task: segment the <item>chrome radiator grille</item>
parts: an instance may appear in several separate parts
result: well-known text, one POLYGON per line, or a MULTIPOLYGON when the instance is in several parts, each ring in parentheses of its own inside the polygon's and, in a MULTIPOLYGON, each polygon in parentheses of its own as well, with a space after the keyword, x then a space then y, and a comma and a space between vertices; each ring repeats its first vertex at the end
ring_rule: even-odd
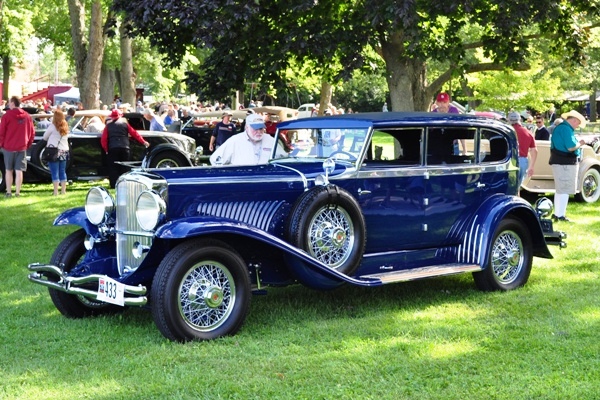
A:
POLYGON ((122 180, 117 184, 116 205, 116 232, 117 256, 119 273, 122 274, 127 271, 137 269, 145 258, 146 253, 141 257, 136 259, 131 252, 136 243, 150 247, 152 244, 153 237, 148 235, 148 233, 143 231, 137 222, 135 211, 137 198, 142 191, 149 189, 148 184, 138 181, 122 180))

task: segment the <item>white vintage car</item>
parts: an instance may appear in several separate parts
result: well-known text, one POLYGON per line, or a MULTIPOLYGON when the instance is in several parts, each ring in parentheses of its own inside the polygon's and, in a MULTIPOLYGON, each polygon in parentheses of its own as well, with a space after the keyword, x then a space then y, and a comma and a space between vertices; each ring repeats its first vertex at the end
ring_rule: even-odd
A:
MULTIPOLYGON (((587 134, 583 133, 578 135, 578 139, 583 139, 589 144, 581 148, 582 152, 581 160, 579 164, 579 168, 576 200, 591 203, 598 201, 600 198, 600 138, 597 134, 587 134)), ((554 193, 555 190, 552 169, 548 162, 550 155, 550 141, 544 141, 538 140, 536 143, 538 151, 538 155, 534 169, 534 175, 530 178, 526 178, 520 189, 539 194, 554 193)))

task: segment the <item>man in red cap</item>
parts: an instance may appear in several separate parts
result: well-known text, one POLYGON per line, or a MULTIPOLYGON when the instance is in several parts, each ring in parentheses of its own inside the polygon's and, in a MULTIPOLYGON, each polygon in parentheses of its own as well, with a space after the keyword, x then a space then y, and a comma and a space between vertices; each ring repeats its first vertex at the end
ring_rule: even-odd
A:
POLYGON ((454 106, 450 104, 450 96, 446 92, 442 92, 437 95, 435 106, 436 104, 436 108, 432 112, 449 113, 455 113, 457 114, 461 112, 454 106))
POLYGON ((110 187, 114 188, 117 180, 120 175, 128 170, 127 168, 117 163, 120 161, 130 161, 130 155, 129 138, 130 136, 148 149, 149 143, 133 128, 129 125, 126 119, 122 118, 121 110, 113 109, 101 136, 101 144, 103 149, 108 155, 109 177, 110 187))

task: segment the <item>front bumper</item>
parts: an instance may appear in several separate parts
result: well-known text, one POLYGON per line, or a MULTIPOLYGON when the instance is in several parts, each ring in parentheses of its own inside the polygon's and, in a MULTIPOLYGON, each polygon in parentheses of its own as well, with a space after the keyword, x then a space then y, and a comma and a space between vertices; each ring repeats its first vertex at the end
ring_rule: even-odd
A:
MULTIPOLYGON (((74 277, 68 276, 59 267, 49 264, 32 263, 28 265, 28 270, 33 272, 27 276, 31 282, 40 284, 49 288, 57 290, 74 295, 83 296, 91 299, 97 301, 99 279, 108 278, 104 275, 94 274, 83 277, 74 277), (89 287, 96 288, 95 291, 89 287)), ((124 306, 143 306, 147 304, 147 299, 146 295, 147 291, 146 287, 139 285, 138 286, 124 285, 124 306)))

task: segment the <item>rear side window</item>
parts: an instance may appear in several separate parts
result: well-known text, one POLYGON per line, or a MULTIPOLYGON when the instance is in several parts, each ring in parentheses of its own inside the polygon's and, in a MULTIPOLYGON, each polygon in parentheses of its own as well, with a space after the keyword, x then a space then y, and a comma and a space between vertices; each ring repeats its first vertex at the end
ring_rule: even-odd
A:
POLYGON ((476 162, 477 148, 477 130, 473 128, 430 128, 428 131, 426 161, 427 165, 467 164, 472 164, 476 162))
POLYGON ((508 158, 508 151, 509 147, 506 138, 502 135, 492 131, 484 129, 481 130, 480 149, 480 159, 482 163, 502 162, 508 158))

